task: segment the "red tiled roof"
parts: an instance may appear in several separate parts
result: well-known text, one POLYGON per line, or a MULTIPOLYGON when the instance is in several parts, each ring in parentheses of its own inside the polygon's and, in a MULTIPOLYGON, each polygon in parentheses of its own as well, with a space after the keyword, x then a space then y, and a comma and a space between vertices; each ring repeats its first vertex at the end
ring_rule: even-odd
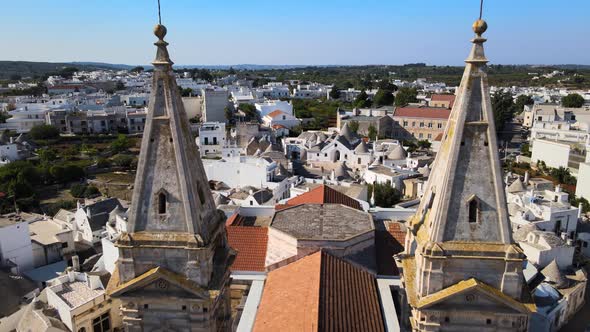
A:
POLYGON ((269 113, 266 115, 272 118, 273 118, 280 115, 285 114, 286 114, 286 113, 280 110, 276 110, 274 111, 269 113))
POLYGON ((394 112, 393 117, 404 117, 425 118, 444 119, 448 119, 451 111, 450 109, 442 108, 420 107, 403 107, 397 108, 394 112))
POLYGON ((341 204, 355 209, 362 210, 360 203, 356 200, 325 185, 320 185, 310 191, 298 196, 291 199, 287 201, 287 205, 292 206, 302 204, 341 204))
POLYGON ((449 104, 452 109, 456 96, 454 95, 437 94, 433 94, 431 97, 431 100, 434 101, 447 101, 451 102, 449 104))
POLYGON ((281 330, 296 331, 385 331, 377 287, 375 278, 368 272, 322 250, 273 271, 269 272, 255 322, 254 331, 277 331, 281 330))
POLYGON ((378 273, 381 275, 387 275, 398 276, 399 272, 393 256, 403 251, 404 249, 405 238, 406 234, 399 223, 390 223, 386 231, 382 230, 375 232, 375 239, 378 273))
POLYGON ((394 223, 390 223, 388 227, 388 231, 401 246, 403 247, 405 243, 406 233, 406 231, 402 229, 401 225, 397 222, 392 222, 394 223))
POLYGON ((233 226, 226 227, 229 245, 238 252, 236 258, 231 268, 231 271, 252 271, 265 272, 265 265, 268 237, 267 232, 269 228, 263 227, 233 226))
POLYGON ((281 128, 288 129, 283 125, 279 124, 275 124, 271 127, 274 129, 283 129, 281 128))
POLYGON ((238 226, 242 223, 240 222, 244 219, 238 214, 240 213, 236 212, 230 216, 226 221, 226 226, 238 226))

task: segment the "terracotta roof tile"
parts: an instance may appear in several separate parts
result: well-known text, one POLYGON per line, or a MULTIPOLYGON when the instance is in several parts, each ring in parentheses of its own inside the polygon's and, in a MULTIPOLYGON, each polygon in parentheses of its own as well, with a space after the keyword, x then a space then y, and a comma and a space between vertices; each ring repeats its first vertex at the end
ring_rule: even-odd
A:
POLYGON ((385 331, 375 278, 371 274, 324 251, 321 251, 305 257, 297 261, 272 271, 268 275, 253 331, 385 331))
POLYGON ((329 187, 325 185, 321 185, 308 192, 293 198, 287 201, 287 205, 312 204, 340 204, 351 207, 355 209, 362 210, 360 203, 356 200, 329 187))
POLYGON ((229 245, 237 251, 237 256, 231 268, 232 271, 252 271, 265 272, 265 263, 267 248, 268 237, 267 233, 268 229, 265 227, 230 226, 226 227, 229 245))
POLYGON ((444 108, 419 107, 418 107, 403 107, 397 108, 394 112, 393 117, 406 117, 423 118, 444 119, 448 119, 450 115, 451 110, 444 108))
POLYGON ((273 111, 267 114, 268 117, 274 118, 278 116, 283 114, 287 115, 286 113, 280 110, 277 110, 273 111))
POLYGON ((316 253, 270 272, 267 277, 262 297, 256 317, 253 331, 258 332, 290 331, 295 332, 318 331, 321 258, 320 253, 316 253))
POLYGON ((387 231, 376 231, 375 238, 378 274, 381 275, 391 275, 395 276, 399 275, 399 271, 395 262, 393 256, 403 251, 404 250, 405 236, 405 232, 399 223, 392 223, 387 226, 387 231))

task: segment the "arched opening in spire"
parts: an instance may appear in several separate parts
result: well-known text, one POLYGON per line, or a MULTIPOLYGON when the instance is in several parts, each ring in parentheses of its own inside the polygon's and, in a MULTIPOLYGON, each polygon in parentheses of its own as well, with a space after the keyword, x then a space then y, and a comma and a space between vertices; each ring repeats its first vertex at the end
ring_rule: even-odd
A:
POLYGON ((162 192, 159 193, 157 198, 158 208, 158 213, 161 214, 166 214, 167 212, 167 197, 166 193, 162 191, 162 192))
POLYGON ((479 202, 478 198, 474 195, 468 200, 468 222, 471 223, 477 223, 479 218, 478 219, 479 211, 479 202))

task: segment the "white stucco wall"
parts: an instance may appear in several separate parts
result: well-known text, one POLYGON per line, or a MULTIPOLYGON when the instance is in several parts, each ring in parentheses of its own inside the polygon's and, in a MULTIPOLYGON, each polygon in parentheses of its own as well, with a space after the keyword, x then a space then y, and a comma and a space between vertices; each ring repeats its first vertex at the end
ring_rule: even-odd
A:
POLYGON ((0 228, 0 254, 2 261, 0 262, 0 266, 6 266, 8 260, 9 260, 16 264, 19 272, 30 270, 34 267, 34 261, 29 229, 27 221, 15 224, 9 225, 0 228))
POLYGON ((590 163, 586 162, 587 163, 580 163, 577 179, 576 193, 575 193, 577 197, 583 197, 590 200, 590 163))
POLYGON ((538 163, 540 161, 544 161, 547 166, 555 168, 563 167, 567 168, 569 159, 570 149, 569 145, 554 142, 543 140, 534 140, 533 145, 531 161, 534 163, 538 163))

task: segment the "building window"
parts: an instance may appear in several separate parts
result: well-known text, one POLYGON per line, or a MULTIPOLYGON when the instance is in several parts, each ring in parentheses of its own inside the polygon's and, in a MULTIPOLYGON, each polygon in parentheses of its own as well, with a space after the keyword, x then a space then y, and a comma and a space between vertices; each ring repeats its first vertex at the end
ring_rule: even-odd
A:
POLYGON ((423 138, 423 133, 419 133, 419 138, 423 138))
POLYGON ((63 242, 61 245, 61 248, 68 248, 68 243, 67 242, 63 242))
POLYGON ((487 325, 491 325, 492 324, 492 320, 490 319, 486 319, 486 323, 487 325))
POLYGON ((428 128, 432 128, 433 127, 433 123, 428 123, 428 128))
POLYGON ((416 121, 412 122, 412 127, 415 127, 416 126, 416 122, 414 122, 416 121))
POLYGON ((92 323, 94 332, 104 332, 111 331, 110 326, 110 321, 109 312, 107 312, 102 315, 94 319, 92 323))
POLYGON ((161 214, 165 214, 166 212, 166 208, 167 202, 166 195, 164 192, 160 192, 158 195, 158 213, 161 214))
POLYGON ((437 127, 439 128, 437 129, 442 129, 442 123, 438 123, 437 127))
POLYGON ((429 139, 433 138, 432 137, 432 134, 428 134, 427 137, 429 139))
POLYGON ((403 121, 403 126, 406 127, 408 126, 408 121, 403 121))
POLYGON ((183 305, 182 308, 183 311, 186 311, 187 310, 187 306, 185 305, 183 305))
POLYGON ((359 157, 357 161, 357 164, 361 164, 361 158, 359 157))
POLYGON ((469 201, 468 206, 468 215, 469 223, 476 223, 478 220, 478 203, 477 198, 474 197, 469 201))
POLYGON ((421 127, 419 128, 423 128, 424 126, 424 122, 420 122, 419 126, 421 127))
POLYGON ((149 307, 149 305, 148 304, 144 304, 144 309, 148 309, 149 307))

